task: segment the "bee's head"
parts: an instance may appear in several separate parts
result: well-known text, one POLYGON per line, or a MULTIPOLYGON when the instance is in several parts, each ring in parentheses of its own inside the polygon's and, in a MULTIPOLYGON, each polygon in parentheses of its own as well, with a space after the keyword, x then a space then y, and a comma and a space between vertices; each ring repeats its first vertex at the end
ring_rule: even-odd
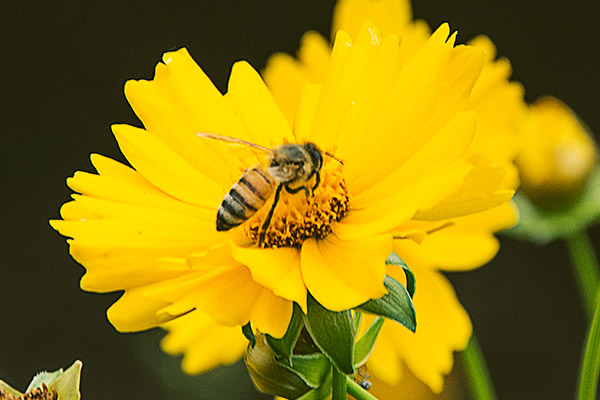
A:
POLYGON ((268 163, 267 172, 278 182, 286 182, 303 181, 307 180, 313 175, 314 171, 320 169, 322 162, 322 157, 318 148, 313 143, 308 143, 304 145, 290 144, 289 143, 275 147, 268 157, 268 163))

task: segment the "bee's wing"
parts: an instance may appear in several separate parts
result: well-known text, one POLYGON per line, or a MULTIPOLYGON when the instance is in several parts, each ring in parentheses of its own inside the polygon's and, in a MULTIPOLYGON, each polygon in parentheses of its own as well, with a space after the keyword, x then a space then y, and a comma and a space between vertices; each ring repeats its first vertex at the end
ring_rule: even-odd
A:
POLYGON ((236 138, 231 137, 227 136, 209 133, 197 133, 197 136, 221 141, 229 143, 237 144, 251 147, 267 152, 272 151, 269 148, 253 143, 236 138))
POLYGON ((272 149, 240 139, 232 137, 210 133, 202 133, 204 132, 195 134, 199 137, 219 141, 223 143, 227 148, 226 152, 237 159, 241 163, 242 171, 250 165, 258 163, 262 165, 265 161, 265 154, 270 153, 272 149))

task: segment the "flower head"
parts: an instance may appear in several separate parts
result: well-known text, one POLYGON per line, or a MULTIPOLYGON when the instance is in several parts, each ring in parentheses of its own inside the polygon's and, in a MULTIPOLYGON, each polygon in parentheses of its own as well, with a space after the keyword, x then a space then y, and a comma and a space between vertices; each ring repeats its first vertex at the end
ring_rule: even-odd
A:
MULTIPOLYGON (((346 310, 385 295, 384 277, 392 272, 384 264, 391 251, 408 243, 417 244, 463 219, 507 204, 514 192, 504 185, 505 168, 478 156, 471 147, 476 130, 476 115, 471 106, 472 93, 486 61, 481 51, 469 46, 454 46, 455 37, 444 24, 417 47, 366 22, 354 37, 340 29, 327 60, 316 60, 326 74, 300 86, 292 113, 282 111, 257 73, 245 61, 233 65, 227 93, 222 96, 184 49, 166 54, 156 68, 154 79, 127 82, 124 93, 144 126, 113 125, 113 131, 130 167, 96 154, 91 157, 98 174, 78 172, 67 183, 78 194, 61 208, 62 220, 52 221, 52 226, 69 239, 71 255, 87 269, 80 287, 96 292, 125 291, 123 295, 108 311, 109 320, 121 331, 142 330, 179 318, 170 328, 189 322, 194 325, 205 314, 221 326, 239 326, 251 322, 256 330, 281 338, 291 318, 293 301, 306 311, 307 292, 330 311, 346 310), (285 142, 301 147, 310 142, 322 153, 318 168, 297 178, 282 178, 272 169, 284 167, 276 156, 285 142), (217 231, 217 214, 222 205, 230 219, 242 220, 233 228, 217 231), (256 179, 264 178, 271 192, 252 190, 256 179), (249 185, 240 178, 256 173, 249 185), (256 197, 240 194, 246 188, 256 197), (262 203, 246 204, 263 196, 262 203)), ((452 288, 432 277, 432 291, 452 294, 452 288)), ((227 360, 218 358, 194 369, 203 369, 227 360)), ((297 160, 284 165, 300 174, 297 160)), ((469 332, 468 320, 461 315, 464 331, 469 332)), ((173 352, 186 348, 173 343, 173 352)))
POLYGON ((557 99, 550 97, 545 97, 537 100, 529 109, 528 117, 522 128, 523 144, 517 160, 521 174, 522 184, 522 191, 535 203, 542 206, 554 206, 571 201, 581 192, 586 183, 586 179, 595 166, 598 158, 597 149, 586 128, 572 111, 563 103, 557 99))

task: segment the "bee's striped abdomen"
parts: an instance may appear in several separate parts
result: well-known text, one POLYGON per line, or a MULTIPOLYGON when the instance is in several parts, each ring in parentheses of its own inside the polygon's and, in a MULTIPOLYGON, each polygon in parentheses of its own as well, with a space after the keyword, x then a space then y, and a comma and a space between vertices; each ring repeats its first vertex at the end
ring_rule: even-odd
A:
POLYGON ((217 219, 217 231, 225 231, 239 225, 256 213, 262 207, 273 191, 274 181, 268 176, 259 164, 246 170, 238 182, 234 183, 231 189, 225 196, 218 210, 217 219))

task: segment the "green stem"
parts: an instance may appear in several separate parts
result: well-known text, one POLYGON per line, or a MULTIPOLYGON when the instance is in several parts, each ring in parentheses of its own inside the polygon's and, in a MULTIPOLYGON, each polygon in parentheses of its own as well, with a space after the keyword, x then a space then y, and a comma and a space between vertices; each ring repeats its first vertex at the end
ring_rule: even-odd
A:
POLYGON ((477 400, 495 400, 496 396, 488 369, 484 358, 476 338, 474 334, 473 334, 466 349, 461 353, 464 366, 473 398, 477 400))
POLYGON ((347 395, 346 380, 346 375, 336 369, 334 366, 332 369, 332 400, 346 400, 347 395))
POLYGON ((377 400, 377 398, 372 395, 352 379, 346 376, 348 393, 353 397, 358 400, 377 400))
POLYGON ((596 291, 600 279, 598 263, 594 251, 592 244, 586 232, 582 231, 567 239, 568 248, 582 299, 587 314, 590 319, 593 316, 596 303, 596 291))
POLYGON ((591 325, 588 334, 584 357, 580 373, 580 377, 578 391, 578 400, 597 400, 596 396, 600 371, 600 288, 597 294, 597 299, 595 311, 591 325))

